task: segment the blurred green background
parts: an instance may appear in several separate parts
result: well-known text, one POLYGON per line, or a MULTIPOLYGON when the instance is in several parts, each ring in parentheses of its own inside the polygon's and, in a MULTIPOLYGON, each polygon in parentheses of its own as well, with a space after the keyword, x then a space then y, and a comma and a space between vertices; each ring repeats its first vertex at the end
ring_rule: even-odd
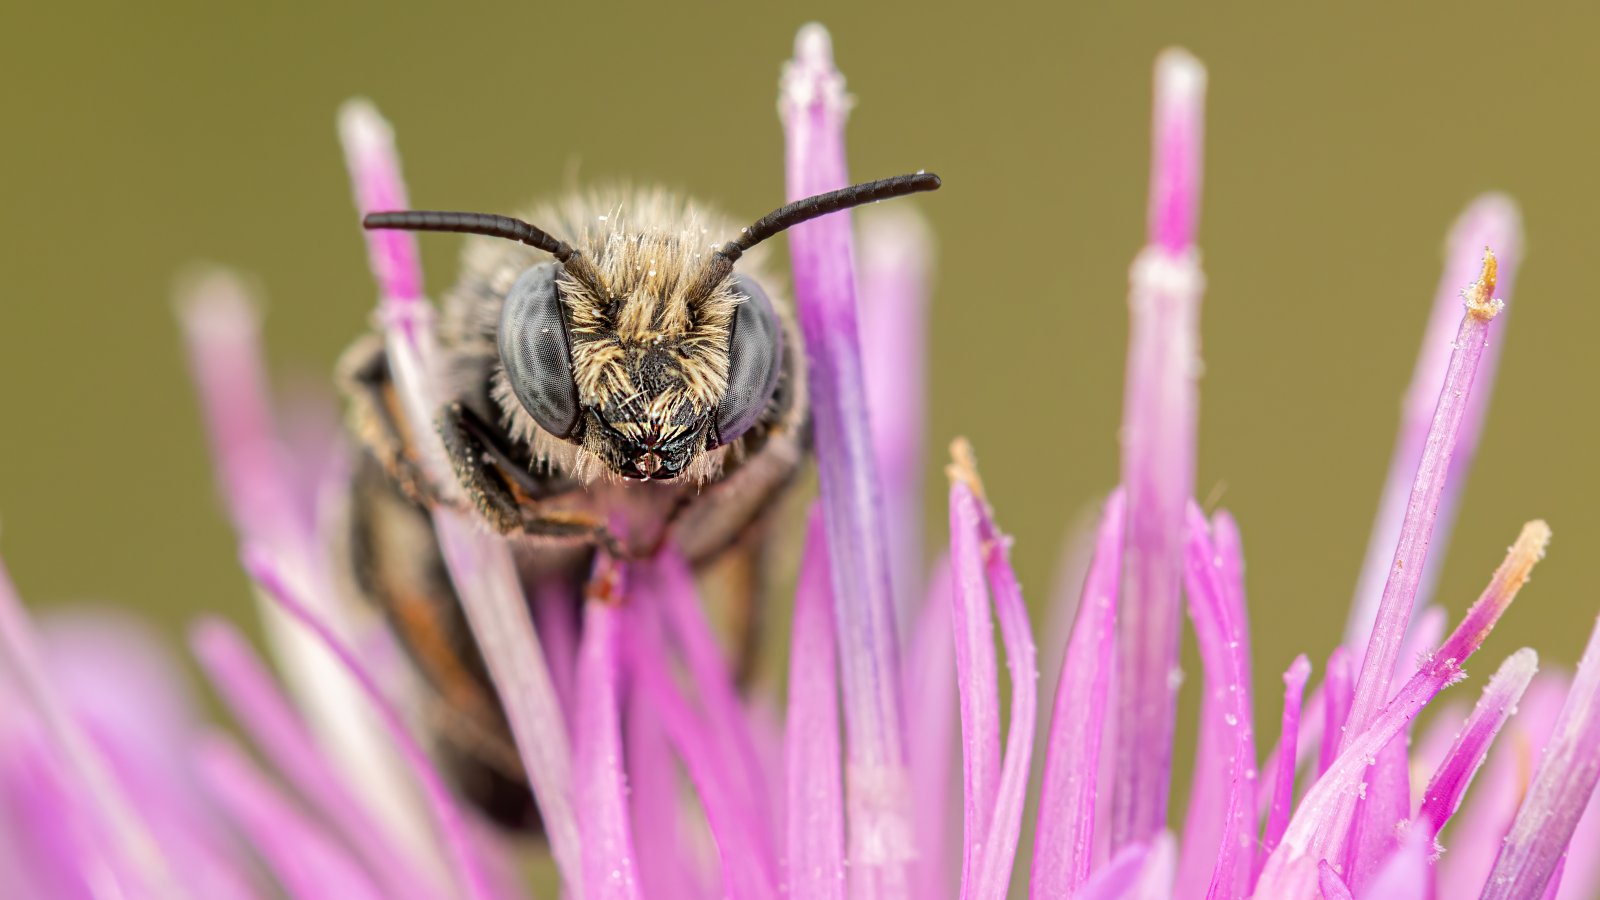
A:
MULTIPOLYGON (((1218 495, 1244 525, 1258 665, 1271 674, 1302 649, 1319 662, 1339 637, 1438 271, 1444 230, 1464 204, 1483 189, 1506 189, 1524 205, 1529 244, 1487 435, 1456 532, 1440 595, 1456 613, 1472 599, 1525 518, 1545 516, 1556 530, 1550 558, 1488 647, 1493 659, 1524 643, 1570 664, 1600 604, 1600 573, 1582 568, 1600 537, 1592 392, 1600 311, 1591 296, 1597 207, 1594 13, 1510 15, 1503 6, 1452 4, 1447 12, 1384 7, 1212 9, 1127 3, 1115 9, 850 4, 808 5, 376 4, 11 5, 0 17, 1 173, 5 298, 0 304, 0 546, 32 604, 101 599, 147 611, 173 633, 201 609, 245 610, 246 590, 220 508, 168 297, 174 274, 195 259, 228 263, 259 279, 270 299, 265 335, 278 373, 317 381, 366 321, 373 298, 334 133, 335 107, 349 95, 370 95, 396 125, 418 205, 506 211, 579 177, 665 182, 742 214, 759 215, 782 198, 781 137, 773 107, 779 66, 803 21, 825 21, 858 104, 850 131, 852 171, 863 179, 925 167, 945 176, 944 192, 920 201, 940 242, 931 349, 933 454, 957 433, 972 437, 1026 586, 1042 604, 1069 523, 1116 480, 1128 265, 1143 239, 1152 59, 1166 45, 1187 45, 1210 67, 1203 241, 1207 276, 1199 495, 1218 495)), ((452 278, 456 241, 423 242, 435 293, 452 278)), ((930 533, 942 533, 943 478, 929 466, 930 533)), ((1272 710, 1275 678, 1259 679, 1272 710)))

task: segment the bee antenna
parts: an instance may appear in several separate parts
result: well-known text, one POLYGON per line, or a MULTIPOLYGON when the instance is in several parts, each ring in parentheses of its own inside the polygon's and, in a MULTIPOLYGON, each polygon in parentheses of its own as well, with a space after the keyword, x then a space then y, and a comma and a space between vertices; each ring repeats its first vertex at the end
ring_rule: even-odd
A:
POLYGON ((513 240, 552 254, 571 275, 600 293, 604 293, 597 274, 576 248, 529 223, 511 217, 480 213, 412 210, 370 213, 363 218, 363 227, 368 230, 399 230, 472 234, 513 240))
POLYGON ((698 300, 708 296, 731 271, 735 262, 748 250, 765 240, 804 222, 835 212, 879 201, 938 189, 943 182, 935 173, 918 172, 854 185, 792 202, 773 211, 742 230, 738 237, 716 249, 691 297, 698 300))

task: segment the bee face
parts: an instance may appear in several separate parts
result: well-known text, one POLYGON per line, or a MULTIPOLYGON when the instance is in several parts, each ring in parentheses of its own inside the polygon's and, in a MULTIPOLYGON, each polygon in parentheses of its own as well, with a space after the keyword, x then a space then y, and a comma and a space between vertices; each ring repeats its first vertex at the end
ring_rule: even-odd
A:
POLYGON ((541 429, 594 455, 611 474, 632 480, 672 480, 687 476, 705 477, 710 467, 696 464, 708 452, 736 440, 756 422, 775 394, 783 364, 783 327, 768 296, 751 277, 732 274, 707 292, 692 281, 704 260, 681 242, 670 240, 604 241, 593 253, 596 284, 585 284, 551 263, 530 268, 517 280, 503 305, 498 333, 499 354, 509 392, 541 429))

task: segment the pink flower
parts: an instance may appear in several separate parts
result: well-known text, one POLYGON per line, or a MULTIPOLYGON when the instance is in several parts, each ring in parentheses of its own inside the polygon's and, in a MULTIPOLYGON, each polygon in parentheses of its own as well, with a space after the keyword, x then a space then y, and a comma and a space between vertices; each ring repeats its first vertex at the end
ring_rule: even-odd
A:
MULTIPOLYGON (((1572 677, 1538 670, 1529 648, 1505 659, 1471 711, 1445 712, 1413 743, 1416 714, 1455 682, 1546 551, 1549 528, 1528 522, 1472 610, 1450 631, 1429 602, 1431 578, 1481 426, 1521 231, 1515 207, 1499 196, 1475 201, 1452 232, 1450 259, 1420 360, 1349 632, 1302 649, 1332 655, 1319 683, 1304 653, 1286 671, 1275 748, 1264 755, 1252 713, 1252 671, 1241 525, 1192 501, 1202 275, 1197 244, 1205 71, 1190 55, 1170 50, 1158 60, 1148 242, 1132 266, 1121 486, 1108 489, 1053 697, 1040 697, 1033 627, 969 445, 952 448, 948 552, 924 574, 916 470, 922 459, 922 330, 929 251, 925 227, 901 213, 865 223, 859 266, 848 214, 801 224, 790 233, 798 317, 808 345, 821 496, 812 515, 795 599, 786 697, 739 691, 702 610, 692 572, 674 551, 631 565, 601 560, 579 626, 531 613, 505 544, 448 507, 433 513, 448 569, 504 704, 565 895, 576 897, 1003 897, 1024 883, 1035 897, 1582 897, 1600 888, 1600 814, 1584 816, 1600 776, 1600 627, 1572 677), (1176 653, 1186 608, 1203 660, 1193 792, 1181 817, 1168 807, 1177 701, 1176 653), (1041 782, 1030 785, 1036 733, 1045 735, 1041 782), (1015 858, 1026 828, 1033 829, 1033 859, 1015 858), (1004 710, 996 622, 1010 691, 1004 710)), ((450 792, 409 719, 409 685, 385 626, 339 586, 325 508, 346 473, 332 435, 279 427, 259 352, 254 306, 232 275, 215 272, 186 287, 183 321, 243 562, 256 583, 282 685, 230 623, 207 619, 193 629, 194 653, 256 755, 194 715, 181 682, 133 626, 110 614, 32 621, 0 568, 0 895, 26 897, 524 897, 514 848, 450 792)), ((367 233, 382 326, 405 422, 434 481, 454 483, 432 422, 443 391, 430 307, 413 239, 400 232, 367 233)), ((845 185, 845 89, 825 30, 803 28, 779 94, 792 198, 845 185)), ((406 205, 391 129, 367 103, 351 102, 339 120, 360 211, 406 205)))

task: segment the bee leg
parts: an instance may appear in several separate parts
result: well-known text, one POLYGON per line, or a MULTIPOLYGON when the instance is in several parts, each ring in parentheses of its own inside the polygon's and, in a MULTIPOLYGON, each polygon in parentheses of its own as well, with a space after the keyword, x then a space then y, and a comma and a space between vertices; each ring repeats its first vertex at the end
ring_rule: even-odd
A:
POLYGON ((487 425, 465 406, 457 401, 448 405, 441 416, 438 427, 459 483, 476 509, 495 530, 503 534, 513 534, 522 531, 523 517, 514 485, 516 467, 506 464, 505 458, 486 437, 487 425))
POLYGON ((419 502, 433 495, 415 464, 415 454, 401 427, 402 413, 382 339, 373 333, 359 339, 345 351, 338 362, 336 380, 347 400, 350 429, 366 450, 407 497, 419 502))
POLYGON ((449 404, 441 414, 439 429, 459 482, 480 514, 500 533, 555 538, 579 538, 599 544, 618 557, 628 555, 598 517, 569 512, 539 512, 539 503, 577 488, 562 478, 544 478, 532 471, 528 462, 519 458, 504 430, 488 422, 473 407, 457 402, 449 404))

